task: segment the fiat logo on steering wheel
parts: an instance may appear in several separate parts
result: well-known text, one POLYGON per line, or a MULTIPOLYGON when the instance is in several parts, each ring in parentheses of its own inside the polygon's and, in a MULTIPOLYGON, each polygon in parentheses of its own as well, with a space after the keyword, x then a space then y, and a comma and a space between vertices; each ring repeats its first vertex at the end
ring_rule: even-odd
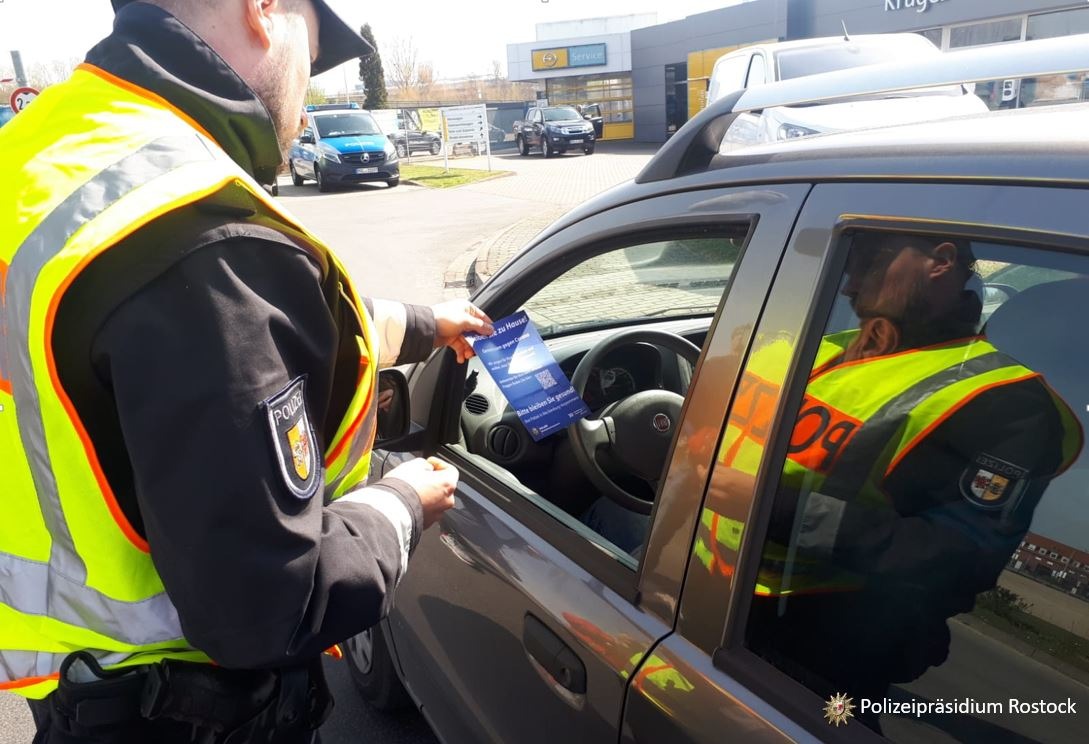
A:
POLYGON ((659 432, 664 433, 669 431, 671 427, 671 420, 665 413, 658 413, 653 418, 652 422, 655 429, 659 432))

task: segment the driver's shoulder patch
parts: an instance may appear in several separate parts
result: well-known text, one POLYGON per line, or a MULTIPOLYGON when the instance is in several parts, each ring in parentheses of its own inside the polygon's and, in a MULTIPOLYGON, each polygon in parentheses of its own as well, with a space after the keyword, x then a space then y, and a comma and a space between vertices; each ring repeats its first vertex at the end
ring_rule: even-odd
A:
POLYGON ((305 388, 306 376, 302 375, 294 380, 278 393, 262 401, 261 406, 264 410, 278 468, 285 485, 291 494, 300 499, 309 499, 314 495, 321 480, 321 470, 317 452, 317 444, 311 424, 306 403, 305 388))

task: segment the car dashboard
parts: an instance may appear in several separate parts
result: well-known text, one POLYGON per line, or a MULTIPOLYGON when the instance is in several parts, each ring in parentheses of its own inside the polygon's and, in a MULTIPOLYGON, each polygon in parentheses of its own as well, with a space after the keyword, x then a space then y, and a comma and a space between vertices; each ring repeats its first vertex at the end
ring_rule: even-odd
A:
MULTIPOLYGON (((543 465, 551 462, 555 446, 567 438, 566 432, 561 432, 535 443, 479 359, 473 358, 468 364, 465 394, 461 418, 463 445, 471 452, 505 467, 543 465)), ((623 346, 612 351, 590 372, 583 398, 594 415, 617 401, 644 390, 667 389, 684 396, 692 375, 692 366, 671 351, 647 343, 637 343, 623 346)), ((612 328, 546 339, 546 344, 566 376, 571 380, 581 359, 596 345, 622 329, 612 328)), ((648 327, 679 334, 701 349, 710 324, 710 318, 652 323, 648 327)))

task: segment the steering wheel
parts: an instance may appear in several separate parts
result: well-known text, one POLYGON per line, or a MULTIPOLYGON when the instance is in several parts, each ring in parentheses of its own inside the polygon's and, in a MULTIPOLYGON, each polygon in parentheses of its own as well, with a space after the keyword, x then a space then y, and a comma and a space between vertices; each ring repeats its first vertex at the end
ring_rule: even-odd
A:
MULTIPOLYGON (((635 393, 604 408, 596 417, 582 419, 567 427, 574 452, 581 469, 594 486, 619 505, 641 514, 651 514, 653 501, 637 497, 614 482, 598 462, 597 456, 603 450, 628 471, 655 488, 664 466, 669 444, 679 420, 684 398, 677 393, 666 390, 655 389, 635 393)), ((610 352, 622 346, 643 342, 667 348, 695 365, 701 350, 678 334, 658 330, 634 329, 617 333, 595 344, 580 361, 571 379, 574 389, 582 398, 591 373, 610 352)))

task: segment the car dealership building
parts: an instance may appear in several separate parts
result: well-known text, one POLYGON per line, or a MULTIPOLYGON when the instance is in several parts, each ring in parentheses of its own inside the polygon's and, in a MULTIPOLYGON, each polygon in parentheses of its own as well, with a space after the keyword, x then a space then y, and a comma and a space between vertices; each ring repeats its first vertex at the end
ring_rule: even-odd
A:
MULTIPOLYGON (((659 25, 653 13, 537 25, 537 41, 508 44, 508 77, 512 80, 538 82, 550 104, 600 104, 605 120, 604 139, 633 139, 646 142, 661 142, 704 106, 711 69, 720 55, 752 43, 842 35, 845 26, 849 34, 920 32, 944 50, 1089 33, 1089 3, 1049 0, 750 0, 659 25)), ((993 106, 1026 105, 1018 87, 999 83, 976 89, 993 106)), ((1072 86, 1084 96, 1085 86, 1078 81, 1072 86)))

